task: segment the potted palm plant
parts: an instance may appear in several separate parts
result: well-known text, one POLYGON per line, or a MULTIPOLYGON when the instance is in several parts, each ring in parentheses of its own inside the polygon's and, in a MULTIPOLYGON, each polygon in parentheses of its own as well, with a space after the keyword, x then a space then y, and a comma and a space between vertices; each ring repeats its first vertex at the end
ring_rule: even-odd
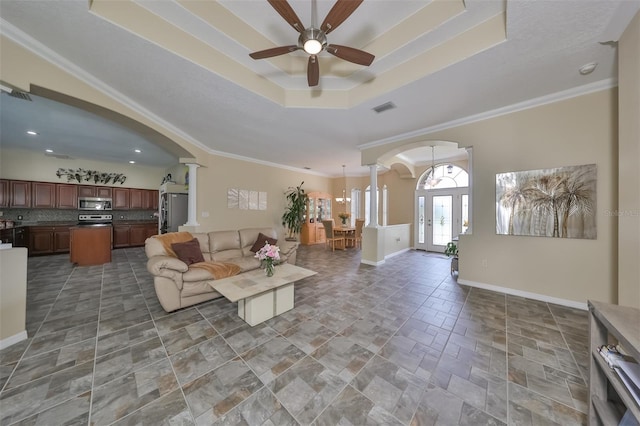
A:
POLYGON ((304 184, 304 180, 298 187, 290 187, 285 193, 287 202, 287 206, 282 217, 282 225, 288 229, 288 236, 285 240, 296 240, 296 235, 300 233, 304 222, 304 216, 308 200, 308 196, 302 186, 304 184))
POLYGON ((448 258, 449 257, 453 256, 451 262, 451 272, 452 274, 455 270, 457 273, 458 269, 458 260, 459 262, 458 253, 458 248, 455 242, 448 242, 445 248, 444 254, 446 254, 448 258))

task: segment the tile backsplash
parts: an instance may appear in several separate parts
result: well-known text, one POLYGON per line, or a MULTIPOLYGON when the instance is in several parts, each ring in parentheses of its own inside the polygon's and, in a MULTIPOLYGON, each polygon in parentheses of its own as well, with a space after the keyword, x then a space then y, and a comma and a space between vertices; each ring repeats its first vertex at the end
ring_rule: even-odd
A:
MULTIPOLYGON (((91 212, 83 210, 37 209, 3 209, 3 214, 2 219, 7 220, 12 220, 16 222, 39 222, 62 221, 78 221, 78 214, 86 214, 91 212), (18 219, 18 216, 22 216, 22 219, 18 219)), ((154 220, 153 214, 157 212, 156 210, 114 210, 112 211, 97 212, 102 213, 112 214, 114 221, 121 220, 154 220)))

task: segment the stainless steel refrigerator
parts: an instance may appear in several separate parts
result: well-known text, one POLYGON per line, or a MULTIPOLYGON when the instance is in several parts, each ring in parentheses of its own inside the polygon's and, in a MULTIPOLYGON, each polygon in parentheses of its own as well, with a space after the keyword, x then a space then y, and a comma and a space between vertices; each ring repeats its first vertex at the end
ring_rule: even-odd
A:
POLYGON ((188 194, 172 193, 163 193, 161 196, 161 207, 160 205, 161 220, 160 233, 176 232, 178 231, 178 227, 184 225, 188 219, 188 194))

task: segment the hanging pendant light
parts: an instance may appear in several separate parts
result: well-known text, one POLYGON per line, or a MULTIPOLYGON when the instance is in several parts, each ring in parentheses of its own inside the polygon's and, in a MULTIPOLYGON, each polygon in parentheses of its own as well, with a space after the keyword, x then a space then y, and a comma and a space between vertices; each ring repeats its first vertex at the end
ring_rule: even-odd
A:
POLYGON ((344 186, 342 192, 342 197, 336 197, 335 199, 338 204, 343 204, 352 202, 350 198, 346 196, 346 182, 345 165, 342 165, 343 171, 343 178, 344 186))
POLYGON ((434 155, 435 146, 431 146, 432 150, 432 165, 429 177, 427 178, 426 183, 429 187, 433 188, 440 183, 441 179, 442 178, 436 178, 435 175, 435 153, 434 155))

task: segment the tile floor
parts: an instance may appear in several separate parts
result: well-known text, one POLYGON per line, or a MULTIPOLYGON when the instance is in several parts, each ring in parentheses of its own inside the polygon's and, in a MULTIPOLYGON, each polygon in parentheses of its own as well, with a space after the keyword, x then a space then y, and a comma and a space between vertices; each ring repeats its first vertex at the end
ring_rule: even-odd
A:
POLYGON ((300 247, 297 265, 318 271, 317 275, 296 283, 296 308, 252 329, 236 316, 236 306, 223 298, 167 315, 156 300, 143 249, 115 250, 112 263, 103 266, 73 268, 66 255, 28 259, 28 333, 31 338, 0 351, 0 425, 126 424, 222 425, 495 425, 586 424, 588 361, 587 312, 459 285, 449 274, 449 260, 439 255, 416 251, 406 252, 375 268, 360 263, 360 251, 352 250, 331 252, 322 246, 300 247))

